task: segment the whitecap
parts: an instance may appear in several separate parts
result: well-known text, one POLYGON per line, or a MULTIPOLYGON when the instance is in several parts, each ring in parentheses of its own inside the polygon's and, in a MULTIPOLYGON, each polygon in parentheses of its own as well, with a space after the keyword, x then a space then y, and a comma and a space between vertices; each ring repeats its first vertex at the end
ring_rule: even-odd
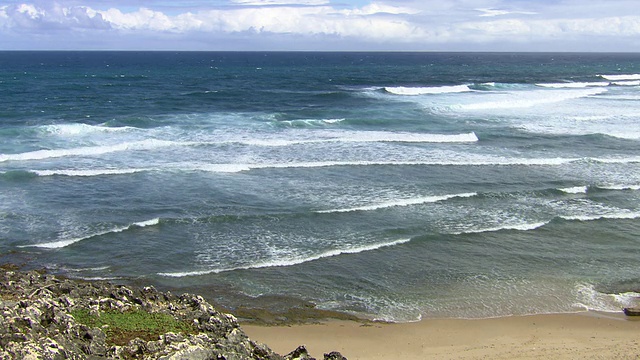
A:
POLYGON ((574 194, 587 193, 588 187, 586 186, 578 186, 576 187, 564 188, 558 189, 561 191, 570 194, 574 194))
POLYGON ((343 212, 366 211, 370 211, 393 207, 400 207, 430 203, 433 203, 443 201, 454 198, 466 198, 475 196, 478 194, 474 192, 475 193, 464 193, 448 195, 434 196, 418 197, 385 202, 363 206, 347 208, 324 210, 317 211, 317 213, 336 213, 343 212))
POLYGON ((640 218, 640 212, 625 211, 623 210, 618 212, 613 213, 597 214, 578 215, 566 216, 560 216, 560 218, 570 221, 592 221, 606 219, 613 220, 636 219, 640 218))
POLYGON ((613 81, 630 80, 640 80, 640 74, 623 74, 619 75, 598 75, 601 77, 607 80, 613 81))
POLYGON ((453 110, 457 109, 465 111, 494 110, 502 110, 526 108, 577 99, 602 94, 608 91, 604 88, 587 88, 585 89, 551 90, 540 90, 516 92, 512 92, 505 94, 500 94, 502 99, 495 101, 491 101, 463 104, 449 106, 453 110))
POLYGON ((616 294, 609 294, 600 292, 596 290, 594 285, 590 284, 577 284, 574 291, 577 302, 573 305, 590 311, 611 312, 619 313, 622 308, 636 305, 637 298, 640 298, 640 293, 634 292, 628 292, 616 294))
POLYGON ((81 241, 101 236, 112 233, 118 233, 122 232, 138 227, 144 227, 157 225, 161 222, 159 218, 155 218, 150 220, 139 222, 133 223, 127 226, 114 228, 109 230, 96 233, 86 236, 72 239, 68 239, 51 242, 18 246, 23 248, 26 247, 36 247, 41 248, 54 249, 63 248, 81 241))
POLYGON ((54 158, 73 156, 92 156, 105 154, 114 152, 146 150, 178 145, 183 145, 183 143, 178 143, 170 141, 151 139, 139 141, 122 143, 113 145, 92 146, 64 149, 40 150, 15 154, 0 154, 0 162, 11 161, 17 161, 40 160, 54 158))
POLYGON ((537 229, 548 224, 548 221, 544 221, 540 222, 529 223, 515 224, 509 224, 493 227, 473 229, 469 229, 462 231, 451 233, 454 235, 471 234, 504 231, 509 230, 524 231, 528 231, 537 229))
POLYGON ((410 242, 412 239, 400 239, 394 241, 341 249, 335 249, 326 251, 316 255, 291 257, 287 258, 269 260, 258 262, 244 266, 196 271, 182 272, 158 273, 158 275, 170 277, 179 277, 194 276, 233 271, 238 270, 244 270, 274 267, 284 267, 296 265, 325 258, 346 254, 355 254, 363 252, 377 250, 382 248, 394 246, 410 242))
POLYGON ((631 81, 619 81, 611 83, 614 85, 621 86, 640 86, 640 80, 635 80, 631 81))
POLYGON ((30 170, 29 172, 37 174, 39 176, 53 176, 57 175, 61 176, 80 177, 86 177, 108 175, 120 175, 131 174, 141 172, 151 171, 153 169, 142 168, 137 169, 90 169, 82 170, 78 169, 56 170, 30 170))
POLYGON ((597 187, 604 190, 640 190, 640 185, 638 184, 627 185, 621 184, 604 184, 602 185, 598 185, 597 187))
POLYGON ((535 85, 537 86, 549 88, 575 88, 598 87, 603 87, 611 85, 609 82, 567 82, 563 83, 539 83, 535 85))
POLYGON ((467 85, 455 85, 453 86, 427 87, 385 87, 384 89, 389 93, 397 95, 413 96, 420 95, 432 95, 441 94, 456 93, 474 91, 467 85))
POLYGON ((139 130, 136 128, 127 126, 121 127, 111 127, 96 125, 91 125, 80 123, 73 124, 67 124, 45 125, 38 128, 46 133, 65 136, 75 136, 96 133, 127 132, 128 131, 139 130))

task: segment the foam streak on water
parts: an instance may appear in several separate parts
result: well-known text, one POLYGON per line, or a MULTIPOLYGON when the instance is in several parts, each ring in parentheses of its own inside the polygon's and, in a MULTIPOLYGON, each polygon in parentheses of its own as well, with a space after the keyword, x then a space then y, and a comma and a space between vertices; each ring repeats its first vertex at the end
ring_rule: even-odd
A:
POLYGON ((10 261, 90 279, 133 280, 177 288, 200 288, 231 309, 236 298, 267 296, 302 297, 324 309, 345 311, 369 318, 402 321, 433 317, 484 317, 610 309, 635 301, 630 294, 640 288, 638 273, 640 218, 640 56, 634 54, 330 53, 18 52, 2 54, 0 82, 12 91, 1 91, 0 142, 0 252, 10 261))

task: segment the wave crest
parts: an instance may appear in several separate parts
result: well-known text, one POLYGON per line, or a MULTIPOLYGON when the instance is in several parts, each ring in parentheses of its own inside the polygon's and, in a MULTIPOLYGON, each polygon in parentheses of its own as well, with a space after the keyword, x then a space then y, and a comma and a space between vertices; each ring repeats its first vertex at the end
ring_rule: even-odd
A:
POLYGON ((150 220, 139 222, 133 223, 127 226, 114 228, 109 230, 96 233, 86 236, 78 238, 62 240, 51 242, 18 246, 23 248, 26 247, 34 247, 50 249, 56 249, 63 248, 81 241, 113 233, 118 233, 126 231, 135 228, 139 228, 157 225, 161 222, 159 218, 155 218, 150 220))
POLYGON ((402 239, 389 242, 342 249, 337 249, 329 250, 319 254, 315 255, 294 257, 282 259, 275 259, 258 262, 244 266, 187 272, 180 272, 158 273, 159 276, 174 277, 181 277, 194 276, 233 271, 238 270, 244 270, 274 267, 283 267, 296 265, 325 258, 346 254, 355 254, 363 252, 377 250, 382 248, 394 246, 410 242, 412 239, 402 239))
POLYGON ((452 93, 456 93, 474 91, 467 85, 455 85, 453 86, 427 87, 385 87, 384 90, 389 93, 396 95, 412 96, 423 95, 431 95, 452 93))
POLYGON ((448 195, 419 197, 415 198, 398 200, 363 206, 350 208, 336 209, 325 210, 317 211, 317 213, 338 213, 345 212, 366 211, 370 211, 393 207, 400 207, 423 204, 443 201, 454 198, 466 198, 475 196, 478 194, 474 192, 475 193, 465 193, 448 195))
POLYGON ((636 80, 640 80, 640 74, 622 74, 618 75, 598 75, 601 77, 607 80, 613 81, 636 80))

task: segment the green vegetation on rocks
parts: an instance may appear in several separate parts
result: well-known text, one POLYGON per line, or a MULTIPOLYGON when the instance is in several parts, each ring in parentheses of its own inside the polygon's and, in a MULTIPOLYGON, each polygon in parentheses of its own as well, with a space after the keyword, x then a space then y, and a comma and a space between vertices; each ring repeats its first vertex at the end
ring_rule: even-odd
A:
POLYGON ((197 333, 197 329, 191 324, 185 321, 179 321, 169 314, 159 313, 150 313, 145 311, 135 310, 125 312, 113 311, 106 311, 98 313, 93 313, 86 309, 81 308, 70 311, 71 315, 80 323, 92 328, 98 327, 104 331, 107 337, 107 343, 114 345, 125 345, 137 337, 138 338, 149 341, 157 339, 161 335, 170 332, 177 333, 190 334, 197 333))

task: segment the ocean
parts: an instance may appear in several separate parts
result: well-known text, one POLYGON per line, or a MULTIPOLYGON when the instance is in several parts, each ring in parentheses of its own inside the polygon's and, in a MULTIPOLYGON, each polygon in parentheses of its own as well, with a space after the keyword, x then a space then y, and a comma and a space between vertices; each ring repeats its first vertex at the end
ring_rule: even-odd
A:
POLYGON ((370 319, 405 322, 429 318, 475 318, 587 311, 617 312, 639 300, 640 282, 640 54, 458 53, 176 52, 0 52, 0 259, 77 278, 148 284, 204 294, 230 310, 251 298, 258 307, 262 299, 275 299, 282 308, 300 301, 370 319))

